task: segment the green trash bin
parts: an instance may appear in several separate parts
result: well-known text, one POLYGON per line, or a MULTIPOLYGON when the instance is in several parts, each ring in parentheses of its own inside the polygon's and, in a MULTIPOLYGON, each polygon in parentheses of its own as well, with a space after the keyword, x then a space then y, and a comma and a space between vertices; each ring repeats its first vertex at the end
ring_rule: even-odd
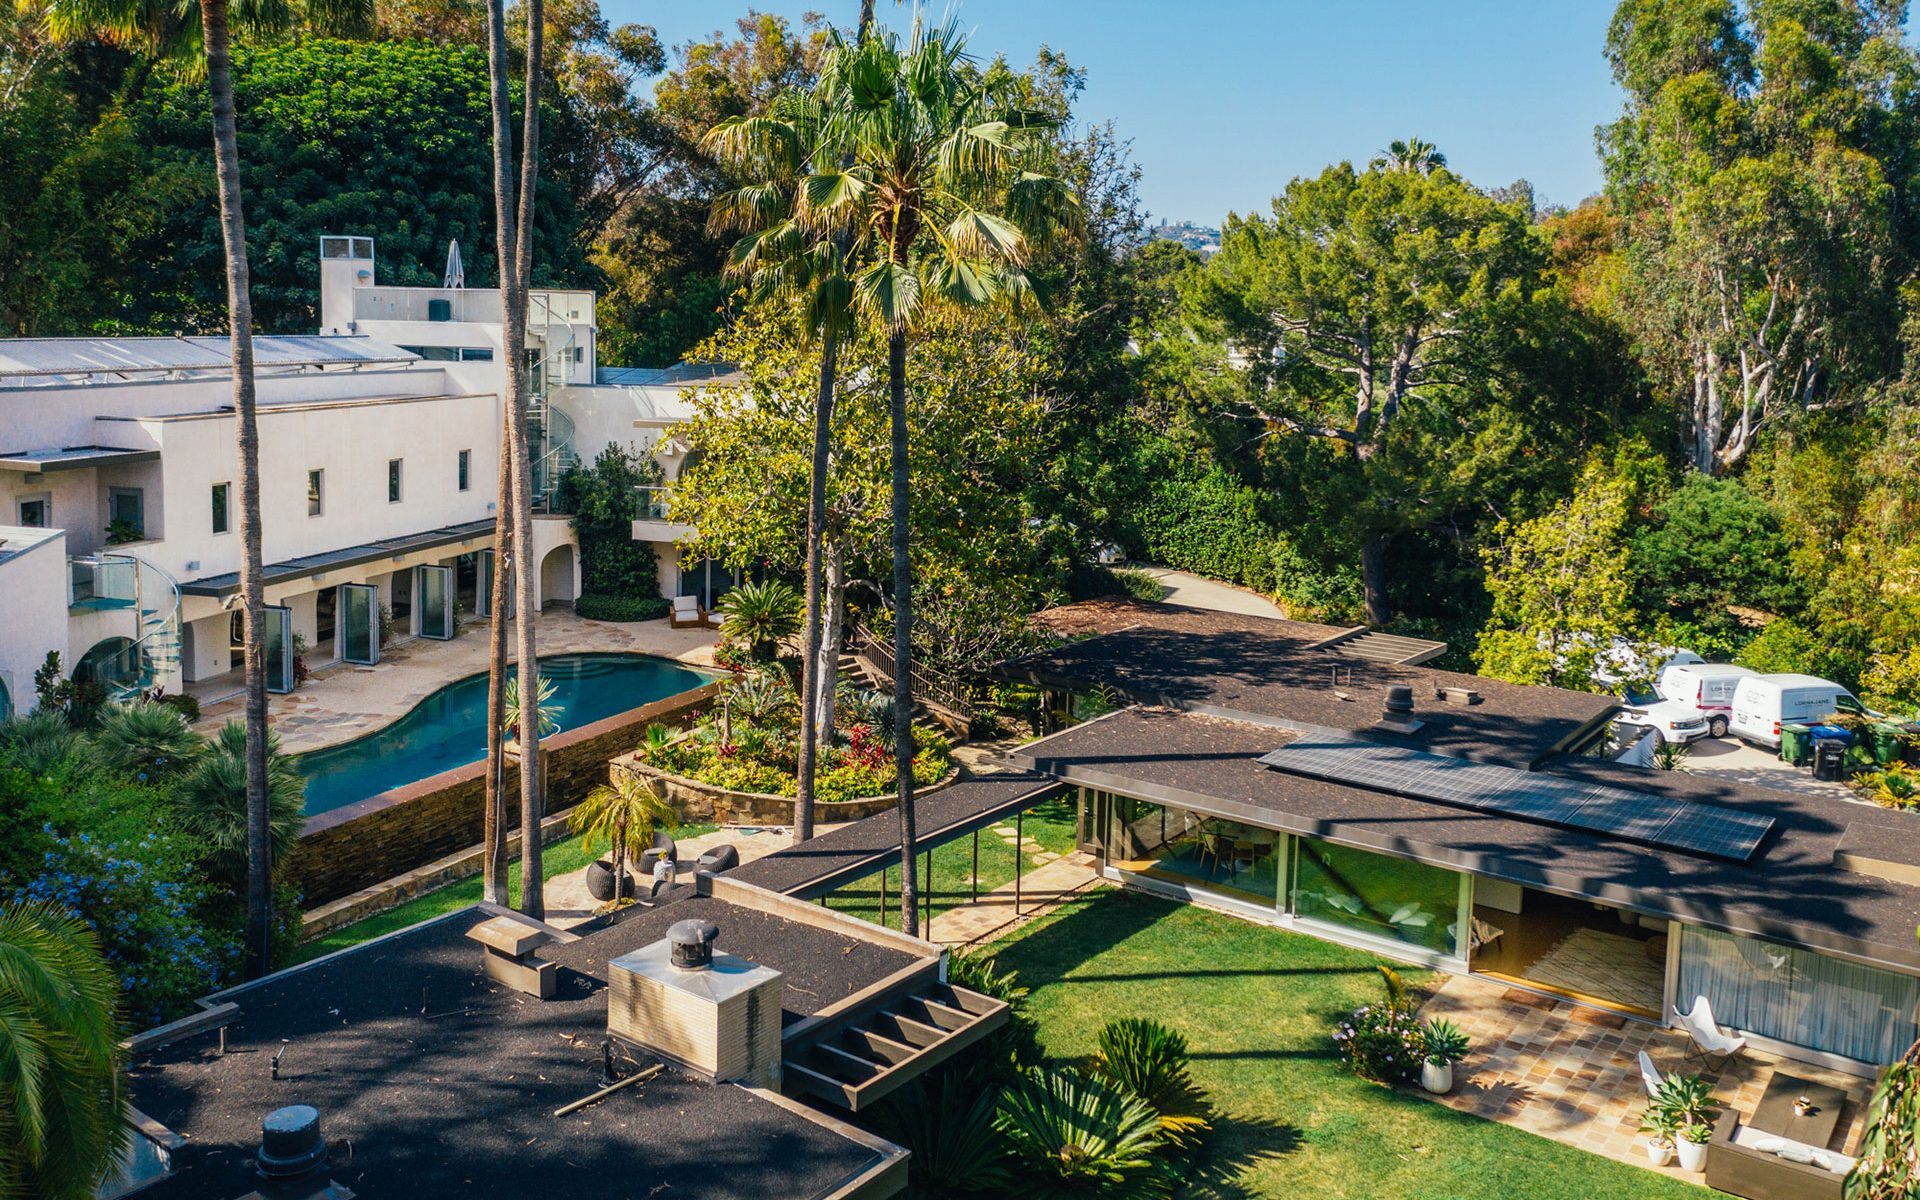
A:
POLYGON ((1899 761, 1902 753, 1901 741, 1902 731, 1899 726, 1891 723, 1877 722, 1871 726, 1869 734, 1874 763, 1883 766, 1899 761))
POLYGON ((1783 723, 1781 727, 1781 738, 1779 756, 1782 760, 1796 767, 1807 766, 1811 759, 1811 745, 1808 726, 1797 723, 1783 723))

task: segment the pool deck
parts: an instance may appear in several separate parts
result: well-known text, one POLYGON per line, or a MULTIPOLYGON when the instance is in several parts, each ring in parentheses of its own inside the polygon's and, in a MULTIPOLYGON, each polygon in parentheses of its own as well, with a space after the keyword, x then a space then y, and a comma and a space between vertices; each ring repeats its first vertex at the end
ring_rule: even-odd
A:
MULTIPOLYGON (((487 669, 487 623, 472 620, 449 642, 411 638, 384 648, 380 664, 369 667, 338 663, 316 670, 294 694, 269 696, 269 719, 285 753, 298 754, 359 736, 392 723, 437 689, 487 669)), ((550 609, 540 615, 536 630, 540 655, 603 652, 646 653, 694 665, 711 666, 716 632, 704 629, 671 629, 665 619, 628 624, 586 620, 565 609, 550 609)), ((227 721, 243 717, 243 698, 233 697, 205 707, 197 729, 210 735, 227 721)))

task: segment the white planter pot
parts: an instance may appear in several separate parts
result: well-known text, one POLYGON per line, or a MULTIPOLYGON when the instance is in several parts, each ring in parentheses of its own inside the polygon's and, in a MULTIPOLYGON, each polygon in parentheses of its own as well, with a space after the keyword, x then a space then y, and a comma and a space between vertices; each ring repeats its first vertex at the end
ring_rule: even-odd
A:
POLYGON ((1653 1165, 1657 1167, 1663 1167, 1672 1161, 1674 1154, 1674 1147, 1669 1143, 1651 1140, 1646 1143, 1646 1151, 1653 1165))
POLYGON ((1682 1138, 1677 1141, 1676 1151, 1680 1168, 1685 1171, 1694 1172, 1703 1170, 1708 1146, 1703 1143, 1693 1143, 1682 1138))
POLYGON ((1430 1060, 1422 1063, 1420 1083, 1426 1091, 1435 1094, 1444 1094, 1450 1092, 1454 1085, 1454 1068, 1451 1062, 1436 1064, 1430 1060))

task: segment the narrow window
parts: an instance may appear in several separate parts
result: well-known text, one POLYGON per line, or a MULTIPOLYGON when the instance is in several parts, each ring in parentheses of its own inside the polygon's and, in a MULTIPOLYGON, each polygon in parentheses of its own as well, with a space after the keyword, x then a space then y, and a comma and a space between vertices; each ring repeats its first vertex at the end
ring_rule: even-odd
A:
POLYGON ((113 544, 143 540, 145 536, 144 527, 144 491, 138 488, 109 487, 109 508, 108 543, 113 544))
POLYGON ((321 516, 323 509, 324 470, 310 470, 308 474, 307 509, 309 517, 321 516))
POLYGON ((34 528, 45 528, 50 526, 50 499, 45 496, 20 500, 18 508, 19 522, 22 526, 34 528))
POLYGON ((399 503, 402 498, 402 481, 403 459, 393 459, 388 461, 387 480, 388 503, 399 503))
POLYGON ((469 490, 470 480, 470 450, 463 449, 458 452, 457 463, 457 472, 458 490, 464 492, 469 490))
POLYGON ((215 535, 229 533, 230 523, 229 511, 230 483, 222 482, 211 485, 211 513, 212 531, 215 535))

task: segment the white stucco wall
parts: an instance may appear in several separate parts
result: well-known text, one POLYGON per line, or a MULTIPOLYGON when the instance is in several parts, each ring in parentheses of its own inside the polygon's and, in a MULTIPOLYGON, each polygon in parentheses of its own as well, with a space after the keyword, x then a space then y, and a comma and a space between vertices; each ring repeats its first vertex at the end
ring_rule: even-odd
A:
POLYGON ((63 536, 59 532, 0 527, 0 543, 34 542, 0 562, 0 630, 0 681, 5 683, 14 711, 24 713, 34 706, 33 675, 50 651, 60 654, 63 665, 70 669, 72 660, 68 638, 67 603, 67 555, 63 536))

